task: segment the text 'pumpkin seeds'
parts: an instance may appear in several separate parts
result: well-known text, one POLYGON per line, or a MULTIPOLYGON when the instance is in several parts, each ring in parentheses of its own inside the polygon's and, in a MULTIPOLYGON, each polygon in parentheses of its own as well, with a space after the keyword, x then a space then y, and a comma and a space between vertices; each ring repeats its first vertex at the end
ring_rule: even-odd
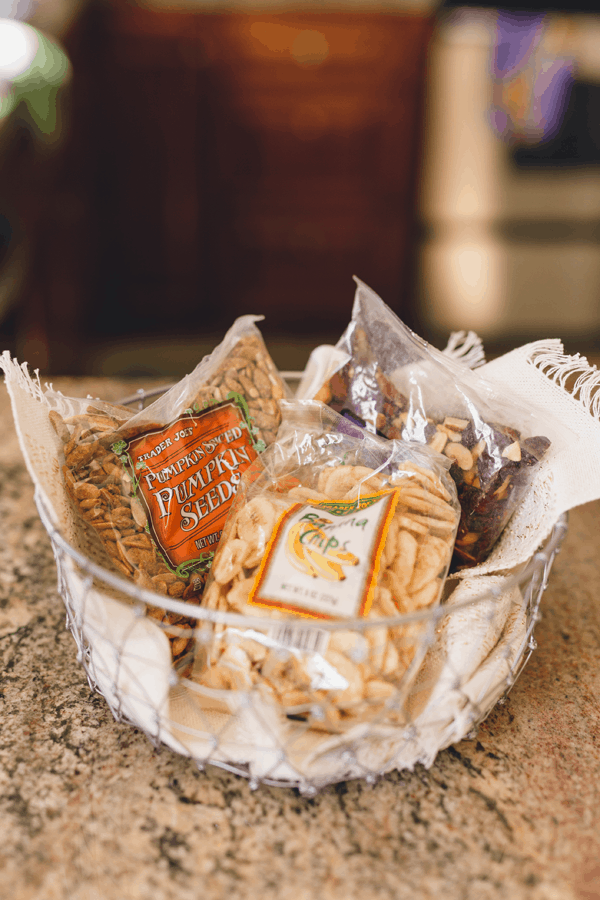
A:
POLYGON ((236 491, 242 473, 256 457, 249 426, 242 407, 232 399, 197 412, 191 410, 168 426, 146 432, 130 440, 115 443, 112 449, 120 454, 120 459, 130 471, 137 497, 145 509, 149 531, 168 566, 180 578, 201 567, 211 556, 219 541, 230 502, 236 491))
MULTIPOLYGON (((284 395, 284 386, 254 323, 257 317, 248 316, 237 319, 221 344, 193 371, 146 409, 136 413, 100 402, 86 407, 81 401, 72 401, 79 414, 63 418, 56 410, 50 413, 51 421, 65 448, 64 479, 71 498, 84 519, 100 537, 112 567, 144 588, 182 600, 198 601, 242 472, 274 437, 281 418, 277 400, 284 395)), ((176 666, 185 668, 195 621, 150 606, 149 614, 167 625, 176 666)))

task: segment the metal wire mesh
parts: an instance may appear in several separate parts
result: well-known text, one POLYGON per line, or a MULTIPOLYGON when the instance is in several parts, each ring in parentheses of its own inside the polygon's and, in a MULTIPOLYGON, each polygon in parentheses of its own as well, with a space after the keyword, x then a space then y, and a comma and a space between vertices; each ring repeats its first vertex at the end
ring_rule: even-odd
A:
MULTIPOLYGON (((200 769, 210 763, 248 778, 253 788, 260 783, 297 788, 308 796, 326 784, 357 776, 372 782, 388 770, 432 762, 438 750, 470 734, 513 685, 536 646, 533 633, 552 564, 567 528, 566 515, 560 518, 543 547, 518 572, 502 577, 482 577, 480 587, 465 600, 386 620, 358 619, 319 623, 319 631, 331 634, 341 630, 368 636, 372 646, 376 629, 411 638, 417 649, 410 667, 396 682, 393 695, 365 700, 340 714, 334 693, 319 691, 310 705, 277 708, 270 704, 259 682, 240 690, 206 690, 190 674, 190 670, 173 669, 168 636, 193 637, 197 654, 225 629, 241 634, 272 626, 274 622, 211 610, 147 591, 96 564, 73 548, 55 527, 39 490, 35 502, 50 537, 58 569, 58 587, 66 606, 67 624, 78 646, 78 660, 85 669, 91 688, 103 694, 115 718, 141 728, 156 747, 162 743, 194 759, 200 769), (166 625, 147 616, 148 608, 155 605, 187 620, 185 625, 166 625)), ((140 392, 127 400, 142 405, 155 393, 140 392)), ((283 660, 290 651, 281 645, 278 652, 283 660)))

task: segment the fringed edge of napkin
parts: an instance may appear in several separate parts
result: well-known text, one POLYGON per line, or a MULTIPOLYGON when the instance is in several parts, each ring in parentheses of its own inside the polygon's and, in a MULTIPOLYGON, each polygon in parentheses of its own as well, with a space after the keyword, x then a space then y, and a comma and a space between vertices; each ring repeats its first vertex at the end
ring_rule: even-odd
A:
MULTIPOLYGON (((562 342, 558 339, 545 339, 526 344, 488 363, 480 372, 483 376, 533 410, 538 418, 546 413, 560 428, 553 440, 554 446, 542 463, 534 483, 541 489, 547 475, 552 474, 552 482, 547 482, 554 500, 553 514, 555 518, 572 508, 600 498, 600 372, 585 356, 565 354, 562 342)), ((544 516, 538 523, 539 543, 547 536, 550 524, 544 516)), ((504 534, 486 564, 489 571, 493 571, 493 558, 504 543, 504 534)), ((527 497, 522 506, 527 506, 527 497)))
POLYGON ((33 378, 29 371, 29 366, 27 362, 20 363, 15 359, 12 358, 9 351, 5 350, 0 356, 0 367, 4 372, 7 379, 7 383, 16 383, 36 400, 48 405, 46 397, 40 381, 39 370, 34 370, 33 378))
POLYGON ((536 368, 551 381, 567 393, 585 409, 594 418, 600 422, 600 371, 595 364, 590 364, 587 358, 578 353, 574 355, 565 355, 563 345, 559 340, 545 342, 541 341, 536 344, 528 358, 528 362, 536 368))
POLYGON ((486 360, 482 340, 474 331, 457 331, 451 333, 446 346, 442 352, 446 356, 459 362, 471 369, 477 368, 485 364, 486 360))

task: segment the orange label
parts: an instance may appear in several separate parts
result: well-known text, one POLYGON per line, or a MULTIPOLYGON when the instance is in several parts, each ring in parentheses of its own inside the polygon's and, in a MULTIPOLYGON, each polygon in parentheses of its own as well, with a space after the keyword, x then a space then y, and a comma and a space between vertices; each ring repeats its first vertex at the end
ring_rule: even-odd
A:
POLYGON ((152 537, 168 563, 183 577, 211 557, 218 544, 226 517, 236 492, 242 474, 257 457, 248 423, 240 406, 233 399, 216 404, 197 412, 189 411, 167 426, 150 431, 113 448, 131 468, 137 495, 145 507, 152 537))
POLYGON ((351 502, 337 501, 315 501, 295 504, 283 513, 276 524, 248 600, 249 604, 287 611, 310 618, 342 618, 367 615, 373 600, 383 549, 398 500, 398 491, 390 490, 378 492, 351 502))

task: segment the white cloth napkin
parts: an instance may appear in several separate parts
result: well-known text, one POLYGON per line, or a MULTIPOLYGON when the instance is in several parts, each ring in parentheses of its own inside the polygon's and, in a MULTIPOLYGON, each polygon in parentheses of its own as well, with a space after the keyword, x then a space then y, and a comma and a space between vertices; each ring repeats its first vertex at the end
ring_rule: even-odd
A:
MULTIPOLYGON (((254 777, 279 779, 316 786, 347 778, 432 763, 440 749, 464 737, 475 719, 488 711, 505 689, 508 677, 521 657, 530 631, 525 600, 518 588, 503 591, 508 571, 535 552, 562 511, 600 497, 600 374, 582 357, 565 356, 560 341, 541 341, 520 348, 480 368, 481 374, 513 396, 547 410, 566 424, 573 439, 539 468, 534 487, 512 519, 487 563, 465 573, 443 608, 446 612, 414 685, 409 704, 410 719, 406 727, 362 722, 340 736, 316 731, 287 720, 257 696, 195 689, 173 684, 168 642, 155 620, 143 618, 106 585, 90 583, 67 557, 61 564, 64 582, 62 589, 80 640, 86 646, 88 671, 114 711, 121 712, 155 739, 159 738, 177 751, 221 763, 244 765, 254 777), (455 610, 464 600, 494 586, 500 595, 455 610), (566 382, 576 385, 572 394, 565 390, 566 382)), ((27 467, 48 514, 49 526, 58 530, 80 552, 96 562, 103 560, 102 547, 82 529, 67 497, 61 476, 62 446, 48 420, 50 401, 39 381, 5 352, 0 358, 11 400, 16 429, 27 467)), ((64 402, 66 415, 80 402, 52 393, 52 407, 64 402)))

